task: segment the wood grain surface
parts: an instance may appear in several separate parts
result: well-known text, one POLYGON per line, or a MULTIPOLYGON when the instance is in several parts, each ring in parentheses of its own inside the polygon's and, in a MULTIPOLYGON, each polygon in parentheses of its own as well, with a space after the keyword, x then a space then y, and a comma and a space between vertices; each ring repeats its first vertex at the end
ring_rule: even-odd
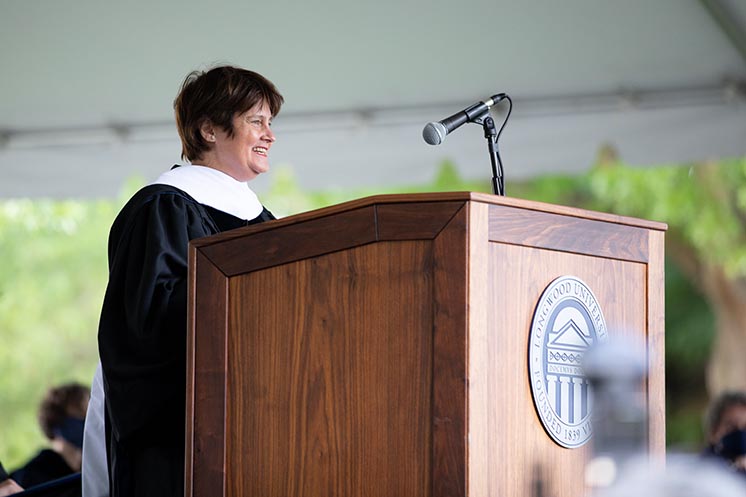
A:
POLYGON ((528 376, 528 340, 533 312, 545 287, 557 276, 572 275, 586 281, 601 305, 610 333, 633 338, 646 345, 650 373, 645 389, 651 453, 665 454, 663 254, 665 224, 483 194, 448 193, 372 197, 195 241, 190 245, 190 273, 186 496, 329 497, 454 497, 530 496, 539 479, 552 497, 591 496, 583 481, 584 465, 591 453, 591 443, 577 450, 560 447, 545 433, 534 406, 528 376))
POLYGON ((223 495, 225 456, 225 388, 227 324, 226 319, 228 300, 228 279, 201 254, 195 250, 190 250, 190 281, 200 284, 190 284, 189 292, 187 382, 186 468, 185 496, 223 495))
POLYGON ((228 430, 226 437, 228 496, 251 495, 274 496, 429 496, 430 491, 432 340, 432 252, 429 243, 415 241, 369 245, 236 277, 231 283, 231 296, 228 371, 228 430), (264 297, 269 288, 280 297, 268 302, 264 297))

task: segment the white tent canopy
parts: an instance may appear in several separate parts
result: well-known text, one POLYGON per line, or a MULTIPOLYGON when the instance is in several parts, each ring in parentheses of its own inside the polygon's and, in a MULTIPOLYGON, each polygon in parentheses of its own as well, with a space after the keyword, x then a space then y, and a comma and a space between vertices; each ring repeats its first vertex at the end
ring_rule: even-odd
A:
MULTIPOLYGON (((449 135, 440 147, 425 145, 420 134, 425 123, 438 120, 495 93, 508 92, 515 108, 499 143, 508 180, 545 172, 572 172, 587 169, 601 144, 613 144, 626 161, 640 165, 746 155, 746 3, 740 0, 628 0, 624 1, 570 0, 559 2, 488 0, 443 1, 383 0, 362 3, 347 0, 250 2, 234 0, 210 2, 105 2, 90 0, 6 0, 0 3, 0 49, 3 73, 0 82, 0 197, 83 197, 116 195, 126 178, 137 174, 148 180, 180 160, 180 147, 173 122, 171 104, 186 73, 218 63, 231 63, 259 71, 275 82, 287 101, 274 126, 279 139, 271 154, 273 166, 291 165, 302 187, 319 189, 417 183, 431 180, 439 162, 450 157, 467 178, 491 177, 486 143, 479 127, 470 124, 449 135)), ((271 173, 253 184, 260 193, 273 180, 271 173)), ((495 115, 499 125, 505 107, 501 103, 495 115)))

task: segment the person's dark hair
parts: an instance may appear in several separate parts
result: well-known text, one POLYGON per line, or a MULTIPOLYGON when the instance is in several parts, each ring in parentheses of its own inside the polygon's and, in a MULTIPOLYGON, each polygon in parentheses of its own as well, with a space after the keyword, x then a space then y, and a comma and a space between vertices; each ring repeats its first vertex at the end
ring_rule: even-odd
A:
POLYGON ((717 396, 711 403, 707 410, 704 421, 705 434, 707 438, 711 437, 721 423, 723 415, 727 409, 733 406, 742 406, 746 407, 746 392, 738 391, 726 391, 717 396))
POLYGON ((200 159, 209 146, 200 133, 200 126, 207 120, 226 131, 232 138, 234 130, 232 122, 234 115, 246 112, 260 102, 266 102, 273 117, 278 114, 284 101, 274 84, 258 73, 244 69, 230 66, 220 66, 206 71, 193 71, 186 77, 174 102, 174 106, 177 128, 182 144, 182 159, 186 158, 190 162, 200 159))
POLYGON ((66 418, 71 417, 78 417, 85 416, 85 411, 90 395, 90 389, 78 383, 71 383, 52 388, 48 391, 41 403, 38 416, 40 426, 46 437, 51 440, 55 435, 55 430, 61 427, 66 418))

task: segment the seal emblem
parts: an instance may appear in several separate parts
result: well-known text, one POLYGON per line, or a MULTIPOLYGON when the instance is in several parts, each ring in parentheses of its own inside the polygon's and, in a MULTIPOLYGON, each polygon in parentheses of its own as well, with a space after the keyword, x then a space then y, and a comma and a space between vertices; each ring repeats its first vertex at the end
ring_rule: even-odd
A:
POLYGON ((563 447, 576 448, 586 443, 592 435, 591 417, 592 409, 592 397, 589 384, 581 369, 582 358, 586 350, 595 343, 607 341, 607 328, 601 309, 594 294, 584 282, 574 276, 562 276, 551 282, 543 292, 534 312, 529 339, 529 378, 535 406, 545 429, 554 441, 563 447))

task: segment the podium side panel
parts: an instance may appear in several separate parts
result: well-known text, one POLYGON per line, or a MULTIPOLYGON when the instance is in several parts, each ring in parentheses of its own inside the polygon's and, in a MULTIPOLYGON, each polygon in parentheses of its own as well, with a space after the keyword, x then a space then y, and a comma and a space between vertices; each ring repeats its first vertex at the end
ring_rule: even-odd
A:
POLYGON ((648 353, 648 408, 649 430, 649 451, 659 457, 665 456, 665 309, 664 286, 665 281, 664 268, 664 232, 652 232, 650 236, 650 262, 648 266, 648 299, 647 303, 648 315, 648 335, 647 339, 648 353))
POLYGON ((596 257, 608 257, 623 260, 648 262, 648 230, 640 227, 617 224, 553 213, 511 208, 506 206, 493 205, 489 207, 490 240, 524 246, 545 248, 554 251, 561 251, 589 255, 596 257))
POLYGON ((486 326, 470 326, 469 347, 469 455, 470 497, 486 497, 494 495, 531 495, 539 481, 547 494, 559 497, 590 496, 590 490, 584 485, 584 464, 591 452, 592 440, 580 448, 568 449, 557 445, 546 432, 535 409, 529 381, 528 364, 528 341, 533 313, 544 289, 555 277, 572 274, 587 283, 595 294, 604 314, 610 333, 644 340, 647 327, 646 264, 502 243, 489 242, 487 269, 488 316, 486 326))

